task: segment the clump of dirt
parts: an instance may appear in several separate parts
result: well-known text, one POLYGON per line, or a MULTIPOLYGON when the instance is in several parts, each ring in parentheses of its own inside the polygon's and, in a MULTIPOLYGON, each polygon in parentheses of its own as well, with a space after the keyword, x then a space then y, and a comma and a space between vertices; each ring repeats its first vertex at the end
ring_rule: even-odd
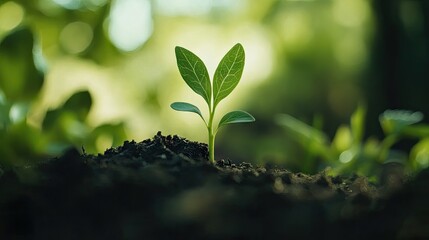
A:
POLYGON ((414 179, 395 189, 387 191, 385 186, 373 186, 366 177, 356 176, 349 177, 329 176, 325 170, 313 176, 268 166, 254 166, 248 163, 234 163, 222 160, 212 165, 208 160, 207 145, 187 140, 177 136, 164 136, 159 132, 155 137, 138 143, 131 141, 98 155, 81 155, 75 150, 70 150, 61 157, 46 162, 28 171, 5 171, 0 177, 0 239, 246 239, 284 239, 288 238, 356 239, 372 238, 387 239, 429 238, 427 227, 429 216, 429 209, 426 205, 429 200, 429 171, 425 170, 414 179))

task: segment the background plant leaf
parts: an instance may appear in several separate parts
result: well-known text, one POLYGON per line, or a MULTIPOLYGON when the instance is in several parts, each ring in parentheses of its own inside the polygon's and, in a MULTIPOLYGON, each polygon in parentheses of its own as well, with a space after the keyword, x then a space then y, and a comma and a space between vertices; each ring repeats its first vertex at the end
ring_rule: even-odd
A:
POLYGON ((177 46, 175 49, 177 64, 181 75, 184 80, 193 91, 202 96, 208 105, 210 105, 211 97, 211 85, 210 80, 207 69, 205 65, 201 59, 190 51, 184 48, 177 46))
POLYGON ((419 122, 423 120, 423 114, 420 112, 415 112, 404 110, 387 110, 380 114, 379 120, 383 130, 386 134, 396 133, 400 133, 405 127, 419 122))
POLYGON ((41 89, 44 79, 43 73, 39 72, 36 67, 34 61, 33 49, 34 45, 34 38, 32 32, 27 28, 23 28, 11 33, 10 35, 6 36, 0 44, 0 88, 8 100, 12 102, 25 101, 34 99, 41 89))
POLYGON ((354 145, 355 144, 359 144, 363 139, 365 131, 365 127, 366 109, 363 105, 359 105, 352 115, 350 120, 350 124, 352 135, 354 145))
POLYGON ((420 138, 429 138, 429 125, 425 124, 420 124, 416 125, 406 126, 403 131, 403 134, 406 136, 420 138))
POLYGON ((63 108, 64 110, 72 112, 77 115, 78 119, 81 121, 85 121, 90 110, 92 106, 92 98, 90 93, 86 90, 78 92, 75 93, 64 103, 63 108))
POLYGON ((242 45, 238 43, 233 47, 227 53, 220 62, 215 72, 213 82, 214 106, 216 106, 220 101, 226 97, 232 92, 239 82, 243 71, 245 60, 245 53, 242 45))
POLYGON ((192 104, 184 102, 175 102, 170 105, 172 109, 176 110, 177 111, 192 112, 198 114, 204 121, 204 119, 200 110, 199 109, 199 108, 192 104))
POLYGON ((292 136, 304 147, 309 147, 309 151, 315 154, 318 154, 328 161, 333 161, 335 158, 331 151, 330 142, 328 136, 323 132, 309 125, 302 121, 295 118, 290 115, 286 114, 280 114, 276 116, 275 121, 287 131, 292 136))
POLYGON ((0 129, 6 128, 6 126, 8 126, 10 122, 9 113, 11 105, 7 102, 5 97, 0 88, 0 129))
POLYGON ((223 116, 219 123, 218 128, 225 125, 235 123, 239 123, 254 122, 255 120, 255 118, 250 114, 244 111, 236 110, 238 111, 233 111, 228 113, 223 116))
POLYGON ((119 123, 107 123, 100 125, 93 129, 89 135, 85 140, 83 145, 86 153, 95 154, 101 151, 105 151, 107 148, 120 146, 127 138, 125 130, 125 126, 123 122, 119 123))
POLYGON ((73 94, 61 107, 55 109, 49 110, 46 114, 41 127, 45 130, 54 128, 58 125, 62 125, 64 120, 68 116, 80 122, 85 122, 87 116, 91 108, 92 104, 92 99, 90 93, 87 91, 82 91, 73 94))

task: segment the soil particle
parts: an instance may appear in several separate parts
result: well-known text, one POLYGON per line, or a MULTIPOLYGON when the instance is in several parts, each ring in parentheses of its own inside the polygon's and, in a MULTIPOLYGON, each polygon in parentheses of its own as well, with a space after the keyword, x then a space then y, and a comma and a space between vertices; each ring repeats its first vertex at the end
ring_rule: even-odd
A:
POLYGON ((429 170, 422 171, 416 178, 405 181, 394 177, 385 176, 386 184, 382 186, 375 186, 362 176, 345 177, 328 175, 326 170, 314 175, 293 172, 271 166, 254 166, 249 163, 234 163, 228 160, 220 160, 213 164, 208 161, 207 145, 175 136, 164 136, 159 132, 152 138, 141 142, 127 141, 120 147, 108 149, 102 154, 94 155, 80 154, 75 150, 70 150, 61 157, 50 160, 29 170, 0 171, 0 239, 304 239, 400 239, 429 238, 427 227, 429 216, 428 200, 429 170))

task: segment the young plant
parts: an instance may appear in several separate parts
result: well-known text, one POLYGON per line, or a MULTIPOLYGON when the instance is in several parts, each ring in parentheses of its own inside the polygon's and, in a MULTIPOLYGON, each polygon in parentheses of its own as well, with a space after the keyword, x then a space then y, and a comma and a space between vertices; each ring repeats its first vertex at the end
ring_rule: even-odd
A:
POLYGON ((213 85, 211 83, 206 66, 200 58, 190 51, 182 47, 177 46, 175 50, 178 68, 182 77, 189 87, 196 93, 203 97, 208 106, 209 114, 208 121, 206 121, 198 107, 192 104, 184 102, 175 102, 171 104, 171 108, 178 111, 191 112, 198 114, 204 122, 208 131, 208 137, 209 157, 211 162, 214 163, 214 149, 215 137, 219 128, 228 124, 250 122, 254 122, 255 118, 250 114, 244 111, 237 110, 228 113, 223 116, 215 129, 213 125, 216 108, 220 102, 232 92, 239 82, 243 71, 245 59, 245 54, 242 45, 238 43, 230 49, 226 55, 222 59, 218 65, 213 78, 213 85))

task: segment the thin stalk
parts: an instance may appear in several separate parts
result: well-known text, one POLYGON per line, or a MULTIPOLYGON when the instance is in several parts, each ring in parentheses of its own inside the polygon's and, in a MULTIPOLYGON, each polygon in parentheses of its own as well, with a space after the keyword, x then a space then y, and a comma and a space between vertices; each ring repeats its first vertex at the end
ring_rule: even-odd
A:
POLYGON ((210 113, 208 125, 208 133, 209 139, 208 143, 209 153, 209 159, 211 163, 215 163, 214 152, 215 134, 213 127, 213 121, 215 109, 214 107, 212 110, 210 106, 210 113))
POLYGON ((215 163, 214 153, 214 149, 215 135, 214 136, 213 131, 210 127, 209 132, 209 158, 211 163, 215 163))

